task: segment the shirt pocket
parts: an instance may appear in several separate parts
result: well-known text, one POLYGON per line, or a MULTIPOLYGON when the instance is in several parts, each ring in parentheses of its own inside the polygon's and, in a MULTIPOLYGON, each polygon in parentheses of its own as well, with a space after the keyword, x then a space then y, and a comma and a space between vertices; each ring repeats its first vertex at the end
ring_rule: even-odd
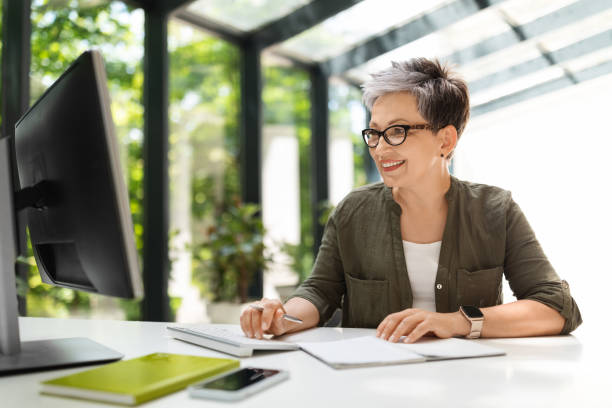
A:
POLYGON ((348 309, 348 321, 346 326, 351 327, 376 328, 379 324, 388 314, 389 294, 389 282, 386 280, 366 280, 358 279, 346 274, 348 309))
POLYGON ((503 265, 491 268, 471 271, 464 269, 457 269, 457 306, 468 305, 479 307, 487 307, 497 305, 502 302, 501 285, 501 280, 504 272, 503 265))

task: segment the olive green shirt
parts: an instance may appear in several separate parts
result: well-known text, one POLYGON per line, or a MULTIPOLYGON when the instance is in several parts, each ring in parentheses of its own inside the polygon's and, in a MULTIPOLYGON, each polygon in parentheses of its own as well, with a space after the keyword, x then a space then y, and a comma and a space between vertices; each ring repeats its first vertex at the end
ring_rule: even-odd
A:
MULTIPOLYGON (((445 196, 448 202, 448 213, 442 240, 434 291, 437 312, 454 312, 462 305, 485 307, 502 304, 502 276, 506 277, 517 299, 531 299, 542 303, 558 311, 565 319, 563 334, 571 332, 582 322, 580 312, 570 293, 568 284, 560 279, 546 257, 522 211, 512 198, 510 192, 497 187, 461 181, 451 176, 451 185, 445 196)), ((333 211, 328 221, 311 276, 301 284, 291 297, 301 297, 311 302, 319 311, 319 325, 324 324, 338 307, 342 309, 342 326, 347 327, 376 327, 389 314, 412 307, 413 299, 404 253, 400 228, 401 207, 394 201, 391 189, 381 182, 359 188, 349 194, 333 211)))

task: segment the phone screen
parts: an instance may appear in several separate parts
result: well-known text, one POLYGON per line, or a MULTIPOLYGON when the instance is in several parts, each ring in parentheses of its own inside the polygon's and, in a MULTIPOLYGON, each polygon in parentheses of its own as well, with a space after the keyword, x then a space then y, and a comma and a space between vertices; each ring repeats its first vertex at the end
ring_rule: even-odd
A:
POLYGON ((231 391, 236 391, 255 383, 263 380, 279 373, 279 371, 275 370, 251 368, 244 368, 226 376, 224 376, 215 380, 201 385, 200 388, 207 389, 211 389, 231 391))

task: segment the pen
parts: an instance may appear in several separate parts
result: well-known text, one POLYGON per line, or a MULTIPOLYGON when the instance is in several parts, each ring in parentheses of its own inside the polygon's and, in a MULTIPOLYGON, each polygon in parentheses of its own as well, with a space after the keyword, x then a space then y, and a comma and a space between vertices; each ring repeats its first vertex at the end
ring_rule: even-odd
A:
MULTIPOLYGON (((302 320, 298 318, 284 313, 282 317, 286 320, 296 323, 302 324, 303 322, 302 320)), ((259 311, 263 311, 265 309, 261 306, 255 305, 248 305, 252 308, 259 311)))

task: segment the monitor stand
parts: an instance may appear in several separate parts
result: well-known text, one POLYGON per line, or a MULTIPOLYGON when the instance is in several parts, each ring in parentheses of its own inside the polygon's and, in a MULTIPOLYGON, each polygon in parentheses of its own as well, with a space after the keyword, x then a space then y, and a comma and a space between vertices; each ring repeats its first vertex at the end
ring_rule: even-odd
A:
POLYGON ((107 362, 121 359, 124 355, 85 338, 74 338, 20 342, 15 274, 16 249, 16 229, 13 199, 14 194, 10 155, 10 142, 8 138, 0 138, 0 376, 5 375, 63 367, 107 362))

